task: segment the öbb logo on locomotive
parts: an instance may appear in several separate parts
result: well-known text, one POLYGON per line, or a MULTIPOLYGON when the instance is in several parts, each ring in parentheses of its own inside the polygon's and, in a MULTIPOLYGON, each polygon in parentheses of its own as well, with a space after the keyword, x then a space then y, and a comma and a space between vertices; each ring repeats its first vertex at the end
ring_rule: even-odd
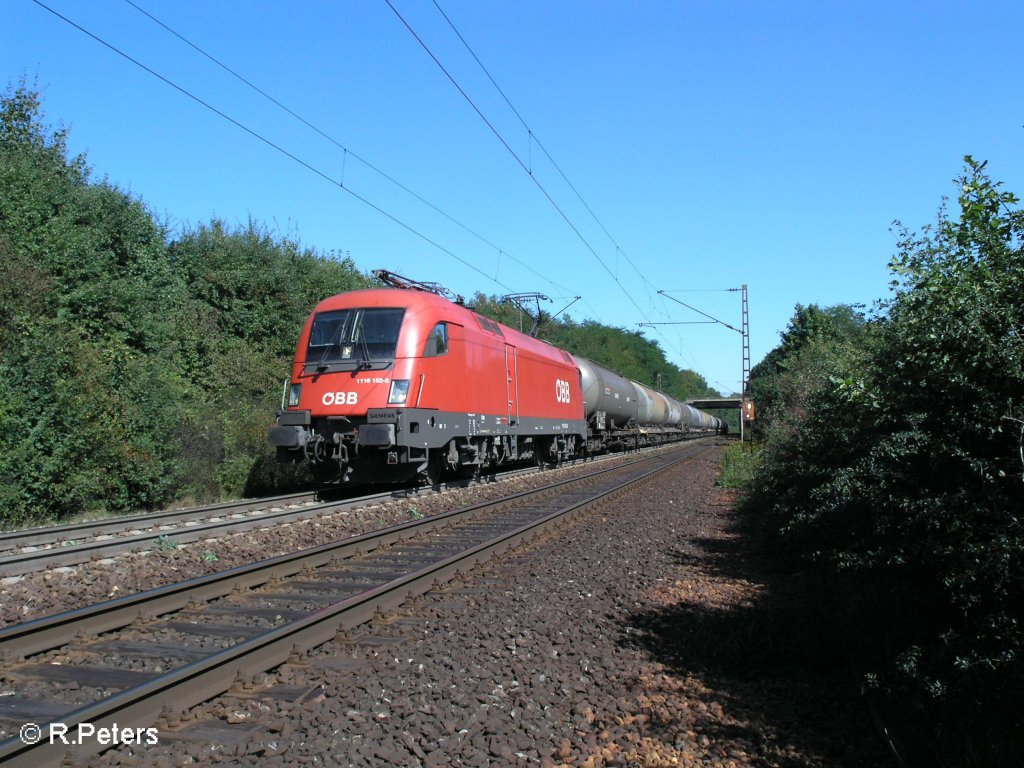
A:
POLYGON ((360 290, 329 297, 317 305, 303 327, 275 427, 269 429, 269 439, 283 462, 307 462, 316 478, 327 483, 391 483, 418 479, 436 483, 445 472, 470 474, 525 460, 547 463, 601 451, 620 450, 723 431, 723 422, 647 386, 471 311, 460 299, 448 300, 440 287, 377 272, 392 287, 360 290))
POLYGON ((335 405, 356 405, 358 401, 358 393, 353 391, 341 391, 337 392, 326 392, 321 399, 322 404, 326 406, 335 405))
POLYGON ((555 382, 556 396, 556 401, 560 403, 571 403, 571 388, 569 382, 557 378, 555 382))

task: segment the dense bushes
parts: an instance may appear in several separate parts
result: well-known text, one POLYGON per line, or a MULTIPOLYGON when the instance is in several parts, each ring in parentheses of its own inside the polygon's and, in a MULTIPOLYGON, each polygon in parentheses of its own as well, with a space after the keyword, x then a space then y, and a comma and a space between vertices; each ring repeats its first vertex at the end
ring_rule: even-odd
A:
POLYGON ((312 307, 325 296, 371 284, 349 260, 324 258, 285 240, 276 240, 254 223, 231 233, 219 220, 184 233, 168 246, 168 257, 187 297, 174 315, 173 339, 177 364, 192 384, 187 413, 178 426, 186 440, 180 462, 192 468, 182 490, 198 497, 211 487, 232 495, 273 490, 287 472, 270 461, 265 430, 280 404, 281 385, 295 351, 296 337, 312 307), (214 450, 216 463, 205 460, 214 450))
POLYGON ((175 500, 213 498, 240 494, 248 487, 270 488, 283 480, 268 456, 265 428, 275 412, 298 330, 314 303, 325 295, 369 284, 350 261, 334 259, 273 238, 253 223, 231 232, 219 221, 187 231, 173 241, 140 201, 104 182, 93 181, 83 158, 68 158, 64 131, 49 132, 41 121, 38 96, 22 85, 0 99, 0 521, 5 525, 99 509, 126 510, 152 507, 175 500))
MULTIPOLYGON (((893 295, 873 322, 834 335, 825 326, 813 328, 802 344, 783 344, 774 359, 760 370, 755 386, 769 392, 768 445, 749 506, 753 518, 769 527, 778 550, 821 585, 823 618, 830 622, 867 683, 881 687, 928 722, 946 749, 929 757, 939 763, 970 759, 980 764, 1018 759, 1024 725, 1024 671, 1022 667, 1024 604, 1024 461, 1021 438, 1024 425, 1024 217, 1013 198, 985 175, 983 167, 969 158, 959 184, 959 218, 940 210, 938 224, 918 236, 901 229, 900 251, 893 261, 893 295)), ((808 313, 799 309, 793 324, 800 326, 808 313)))
POLYGON ((760 456, 760 449, 751 441, 740 442, 724 447, 720 464, 721 470, 715 484, 723 488, 740 489, 748 487, 755 476, 760 456))
POLYGON ((0 280, 4 292, 0 429, 0 470, 7 518, 22 519, 39 513, 66 514, 95 506, 98 499, 115 509, 152 505, 165 497, 172 485, 174 447, 165 437, 169 404, 174 402, 180 383, 166 365, 166 331, 158 309, 169 301, 174 278, 164 257, 163 233, 140 204, 107 184, 91 184, 82 158, 67 160, 63 131, 46 136, 38 119, 38 100, 21 88, 3 101, 0 120, 0 280))

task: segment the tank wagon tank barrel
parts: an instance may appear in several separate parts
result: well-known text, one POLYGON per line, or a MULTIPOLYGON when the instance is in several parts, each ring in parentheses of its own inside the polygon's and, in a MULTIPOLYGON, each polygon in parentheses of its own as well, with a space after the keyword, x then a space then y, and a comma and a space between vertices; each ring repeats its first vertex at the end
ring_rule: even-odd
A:
POLYGON ((612 371, 584 358, 573 357, 579 369, 582 383, 585 417, 590 420, 594 418, 596 429, 615 428, 624 428, 631 421, 635 421, 638 408, 638 393, 632 382, 612 371))

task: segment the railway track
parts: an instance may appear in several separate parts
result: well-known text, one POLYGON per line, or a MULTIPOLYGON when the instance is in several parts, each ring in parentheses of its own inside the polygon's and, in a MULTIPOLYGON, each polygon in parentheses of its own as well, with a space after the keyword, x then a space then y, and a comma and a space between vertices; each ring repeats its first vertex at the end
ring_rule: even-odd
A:
MULTIPOLYGON (((0 763, 29 766, 59 765, 67 747, 44 738, 53 722, 74 730, 83 723, 95 728, 152 726, 163 713, 187 708, 227 691, 240 677, 246 680, 389 610, 493 556, 545 532, 652 479, 659 472, 711 447, 689 445, 492 502, 487 502, 333 543, 0 630, 3 683, 0 701, 0 763), (15 734, 26 723, 42 722, 43 740, 27 744, 15 734)), ((105 746, 90 740, 73 748, 74 759, 103 750, 105 746)))
POLYGON ((6 556, 29 547, 44 549, 65 546, 102 535, 116 535, 124 532, 157 528, 173 529, 179 525, 220 515, 227 516, 256 512, 275 506, 284 506, 312 502, 316 496, 315 491, 220 503, 195 507, 181 508, 67 524, 46 526, 30 529, 0 531, 0 556, 6 556))
MULTIPOLYGON (((381 502, 397 496, 433 492, 430 488, 412 486, 329 501, 317 501, 318 492, 299 493, 216 504, 16 531, 0 531, 0 578, 14 577, 50 568, 67 567, 161 546, 176 546, 232 533, 273 526, 336 513, 381 502)), ((503 471, 502 478, 537 472, 536 467, 503 471)), ((472 483, 469 479, 447 481, 440 488, 462 487, 472 483)))
POLYGON ((267 526, 333 512, 347 504, 370 503, 387 494, 374 494, 361 499, 319 504, 311 492, 172 510, 63 525, 0 533, 0 577, 15 576, 52 567, 68 566, 160 545, 161 540, 173 539, 177 543, 186 543, 218 535, 228 530, 238 531, 267 526))
MULTIPOLYGON (((301 493, 115 518, 103 520, 0 533, 0 577, 11 577, 55 567, 65 567, 159 546, 166 540, 170 547, 232 533, 273 526, 336 513, 388 500, 398 495, 433 492, 429 489, 406 488, 372 493, 330 501, 317 501, 317 492, 301 493)), ((442 487, 455 487, 466 483, 453 482, 442 487)))

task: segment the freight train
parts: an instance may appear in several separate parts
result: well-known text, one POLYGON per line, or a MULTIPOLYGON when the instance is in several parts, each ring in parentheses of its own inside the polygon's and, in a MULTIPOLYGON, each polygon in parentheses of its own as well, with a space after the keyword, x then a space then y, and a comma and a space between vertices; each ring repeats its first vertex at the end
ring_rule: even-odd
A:
POLYGON ((596 364, 503 325, 445 297, 437 287, 381 273, 398 287, 359 290, 330 297, 319 303, 304 325, 276 424, 268 434, 281 462, 308 462, 317 480, 347 484, 400 482, 418 479, 435 485, 446 471, 473 474, 530 458, 543 465, 607 450, 622 450, 725 430, 722 421, 596 364))

